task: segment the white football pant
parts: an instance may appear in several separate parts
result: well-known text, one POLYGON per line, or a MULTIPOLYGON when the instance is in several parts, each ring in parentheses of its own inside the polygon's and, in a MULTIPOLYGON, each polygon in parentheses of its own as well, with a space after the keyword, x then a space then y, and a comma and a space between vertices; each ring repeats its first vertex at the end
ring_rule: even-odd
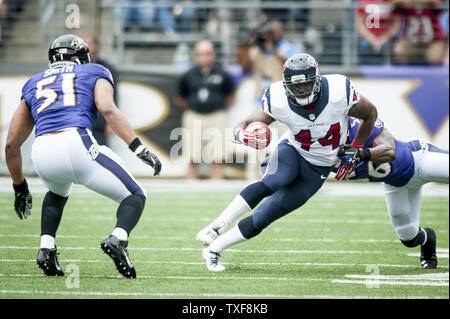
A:
POLYGON ((72 128, 65 131, 38 136, 34 142, 31 156, 33 164, 35 170, 49 190, 58 195, 65 197, 69 196, 73 183, 81 184, 94 191, 110 198, 120 203, 124 199, 133 194, 138 194, 146 196, 146 192, 133 177, 126 168, 121 158, 106 146, 99 146, 89 130, 78 128, 72 128))
POLYGON ((421 189, 422 185, 432 182, 449 184, 449 154, 429 151, 425 145, 421 150, 413 152, 414 161, 415 163, 414 174, 410 181, 403 187, 397 187, 390 185, 384 184, 384 190, 387 207, 391 222, 399 238, 404 241, 414 239, 419 230, 420 219, 421 189))

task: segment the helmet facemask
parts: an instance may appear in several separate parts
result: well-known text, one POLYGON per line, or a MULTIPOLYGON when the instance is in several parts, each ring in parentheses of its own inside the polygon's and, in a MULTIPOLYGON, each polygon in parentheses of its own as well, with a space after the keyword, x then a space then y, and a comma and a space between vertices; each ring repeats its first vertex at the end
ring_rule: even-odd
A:
POLYGON ((283 66, 282 77, 286 95, 296 104, 303 107, 312 104, 317 98, 321 88, 321 79, 318 65, 314 58, 310 55, 305 53, 299 53, 288 58, 283 66))
POLYGON ((287 95, 295 100, 297 104, 301 106, 305 106, 310 104, 314 102, 320 90, 320 76, 316 75, 307 77, 303 74, 291 76, 290 81, 284 81, 283 84, 285 88, 287 95))

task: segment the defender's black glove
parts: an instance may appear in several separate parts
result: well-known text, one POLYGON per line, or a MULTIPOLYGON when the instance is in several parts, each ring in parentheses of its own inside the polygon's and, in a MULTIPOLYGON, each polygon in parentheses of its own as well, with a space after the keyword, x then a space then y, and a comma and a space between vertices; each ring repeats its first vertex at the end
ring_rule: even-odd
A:
POLYGON ((26 178, 22 183, 18 185, 13 185, 15 193, 14 209, 17 215, 20 219, 27 218, 31 215, 32 201, 32 196, 29 191, 26 178))
POLYGON ((342 162, 348 165, 352 165, 353 164, 357 161, 365 160, 369 160, 370 158, 370 149, 356 148, 349 144, 343 144, 338 147, 339 148, 337 156, 342 160, 342 162))
POLYGON ((154 169, 154 176, 159 175, 162 167, 162 165, 159 159, 156 155, 151 152, 150 152, 148 148, 142 144, 138 138, 136 138, 130 145, 129 147, 137 157, 141 159, 144 163, 153 167, 154 169))

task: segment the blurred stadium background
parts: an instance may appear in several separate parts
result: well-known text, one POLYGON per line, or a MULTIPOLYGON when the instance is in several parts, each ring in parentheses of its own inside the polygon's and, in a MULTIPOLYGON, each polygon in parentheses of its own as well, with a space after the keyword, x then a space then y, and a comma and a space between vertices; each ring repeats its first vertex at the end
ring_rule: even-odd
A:
MULTIPOLYGON (((47 66, 47 50, 52 40, 59 35, 66 33, 95 37, 98 43, 97 56, 115 70, 118 90, 118 105, 128 116, 133 126, 155 149, 164 162, 164 176, 183 177, 188 165, 170 160, 169 153, 178 140, 169 133, 181 124, 181 112, 174 102, 178 77, 194 63, 193 45, 200 39, 210 39, 215 45, 218 61, 233 76, 236 86, 236 101, 228 110, 227 127, 231 127, 259 106, 253 97, 255 89, 252 68, 247 66, 242 58, 253 35, 270 20, 280 20, 284 28, 284 38, 302 51, 312 53, 319 62, 322 73, 342 73, 351 77, 361 92, 372 100, 379 109, 379 115, 398 138, 421 137, 448 149, 448 53, 443 52, 440 65, 428 65, 426 60, 416 60, 400 65, 392 54, 395 41, 403 35, 398 34, 390 41, 382 55, 359 52, 361 38, 358 31, 356 13, 367 5, 360 1, 343 0, 325 1, 272 1, 254 0, 244 1, 163 1, 140 0, 128 1, 98 0, 94 1, 18 0, 1 0, 0 19, 0 106, 1 132, 0 145, 3 151, 9 121, 20 97, 21 87, 30 75, 39 72, 47 66)), ((139 176, 151 176, 145 167, 133 160, 123 143, 113 136, 108 139, 108 144, 128 162, 133 173, 139 176)), ((257 174, 241 165, 228 165, 226 176, 230 178, 254 178, 257 174)), ((442 30, 448 33, 448 0, 434 5, 442 30)), ((232 145, 225 157, 230 158, 233 153, 246 153, 246 149, 232 145)), ((30 161, 25 160, 24 167, 28 174, 34 174, 30 161)), ((0 165, 0 174, 7 174, 5 162, 2 155, 0 165)), ((29 152, 32 142, 32 137, 23 148, 25 154, 29 152)), ((231 135, 224 138, 229 142, 231 135)))
MULTIPOLYGON (((20 0, 0 0, 0 185, 1 221, 0 298, 257 298, 448 298, 448 186, 428 185, 424 188, 423 219, 438 232, 438 252, 441 268, 427 274, 419 267, 417 253, 401 246, 389 222, 380 185, 327 182, 317 195, 301 209, 301 214, 291 214, 261 235, 259 239, 239 246, 223 259, 231 271, 214 277, 223 276, 220 292, 209 281, 195 236, 198 230, 215 217, 247 182, 258 177, 258 165, 227 165, 226 182, 182 182, 188 164, 170 159, 170 151, 179 140, 170 133, 181 124, 181 111, 175 104, 177 80, 194 62, 193 44, 200 39, 210 39, 215 44, 218 60, 233 77, 236 85, 236 100, 227 113, 227 126, 231 127, 260 106, 254 99, 256 86, 253 69, 244 64, 242 58, 255 31, 272 19, 281 20, 286 40, 317 57, 322 73, 340 73, 348 75, 363 94, 373 101, 386 125, 399 138, 421 137, 443 148, 449 149, 449 113, 448 50, 434 66, 422 59, 401 65, 395 58, 392 46, 402 34, 397 34, 382 54, 377 56, 361 52, 355 11, 363 5, 353 0, 315 1, 214 0, 208 1, 20 0), (34 258, 39 239, 40 207, 45 189, 34 172, 30 158, 32 135, 22 148, 24 170, 34 197, 32 219, 20 222, 13 212, 13 192, 4 157, 4 147, 10 119, 20 100, 22 86, 31 75, 47 68, 47 50, 53 38, 66 33, 95 37, 98 42, 98 57, 115 69, 118 105, 141 136, 156 152, 163 162, 162 177, 148 180, 153 171, 136 159, 123 142, 114 136, 108 137, 108 145, 122 157, 133 174, 139 178, 152 197, 130 241, 130 254, 138 270, 139 281, 127 282, 118 276, 109 260, 98 249, 99 241, 113 228, 115 204, 79 186, 74 186, 74 195, 68 204, 57 239, 62 267, 78 266, 81 274, 80 288, 71 290, 64 277, 49 281, 35 266, 34 258), (136 18, 126 23, 126 11, 136 9, 143 15, 143 21, 136 18), (381 268, 380 277, 371 277, 373 264, 381 268), (172 28, 165 13, 176 19, 172 28), (382 289, 366 289, 378 284, 382 289), (154 23, 149 25, 152 9, 154 23)), ((438 2, 439 20, 444 31, 448 33, 448 1, 438 2)), ((227 160, 237 154, 249 156, 245 147, 241 148, 230 142, 227 160)), ((207 175, 207 165, 201 171, 207 175)))
MULTIPOLYGON (((231 127, 259 106, 253 97, 256 89, 252 68, 246 65, 242 58, 252 36, 271 19, 282 21, 286 40, 316 57, 323 73, 342 73, 351 77, 361 92, 374 102, 387 126, 399 138, 421 137, 448 149, 448 53, 443 52, 440 65, 428 65, 426 60, 416 60, 400 65, 392 54, 395 41, 403 35, 397 33, 381 56, 359 51, 361 38, 358 32, 356 12, 365 8, 363 2, 348 0, 320 1, 213 1, 89 0, 1 0, 0 19, 0 106, 1 132, 0 145, 3 149, 10 118, 20 98, 21 87, 30 75, 39 72, 47 66, 47 51, 52 39, 65 33, 94 37, 98 40, 98 56, 116 71, 118 92, 118 105, 128 116, 133 126, 155 149, 164 162, 164 176, 183 177, 188 166, 181 162, 171 161, 169 157, 170 149, 179 141, 169 133, 181 124, 181 112, 174 102, 179 75, 194 64, 193 44, 200 39, 210 39, 215 44, 218 60, 233 77, 236 85, 236 101, 228 110, 227 127, 231 127)), ((151 176, 144 166, 134 161, 123 143, 113 136, 108 139, 108 144, 131 165, 130 170, 138 176, 151 176)), ((244 166, 228 165, 226 176, 230 178, 255 178, 254 168, 246 173, 244 166)), ((448 1, 439 2, 435 6, 442 29, 448 33, 448 1)), ((230 150, 225 156, 229 158, 235 153, 246 153, 246 148, 238 148, 230 142, 230 150)), ((32 163, 26 160, 24 166, 27 174, 33 174, 32 163)), ((3 156, 0 165, 0 174, 8 174, 3 156)), ((32 143, 31 137, 23 149, 26 155, 32 143)), ((224 138, 231 141, 231 135, 224 138)))

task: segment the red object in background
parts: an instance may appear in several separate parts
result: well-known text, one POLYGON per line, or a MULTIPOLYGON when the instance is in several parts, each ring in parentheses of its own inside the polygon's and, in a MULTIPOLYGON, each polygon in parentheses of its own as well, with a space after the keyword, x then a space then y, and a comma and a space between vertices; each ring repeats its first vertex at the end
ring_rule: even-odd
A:
POLYGON ((364 19, 368 28, 375 36, 379 36, 385 33, 389 26, 392 17, 394 13, 391 0, 358 0, 358 6, 359 6, 356 10, 356 14, 364 16, 364 19))
POLYGON ((419 4, 412 7, 399 7, 394 10, 395 14, 401 15, 404 19, 402 30, 403 37, 408 38, 412 43, 421 44, 428 44, 435 41, 445 41, 447 38, 441 25, 439 20, 442 10, 438 8, 435 8, 431 5, 419 4))

